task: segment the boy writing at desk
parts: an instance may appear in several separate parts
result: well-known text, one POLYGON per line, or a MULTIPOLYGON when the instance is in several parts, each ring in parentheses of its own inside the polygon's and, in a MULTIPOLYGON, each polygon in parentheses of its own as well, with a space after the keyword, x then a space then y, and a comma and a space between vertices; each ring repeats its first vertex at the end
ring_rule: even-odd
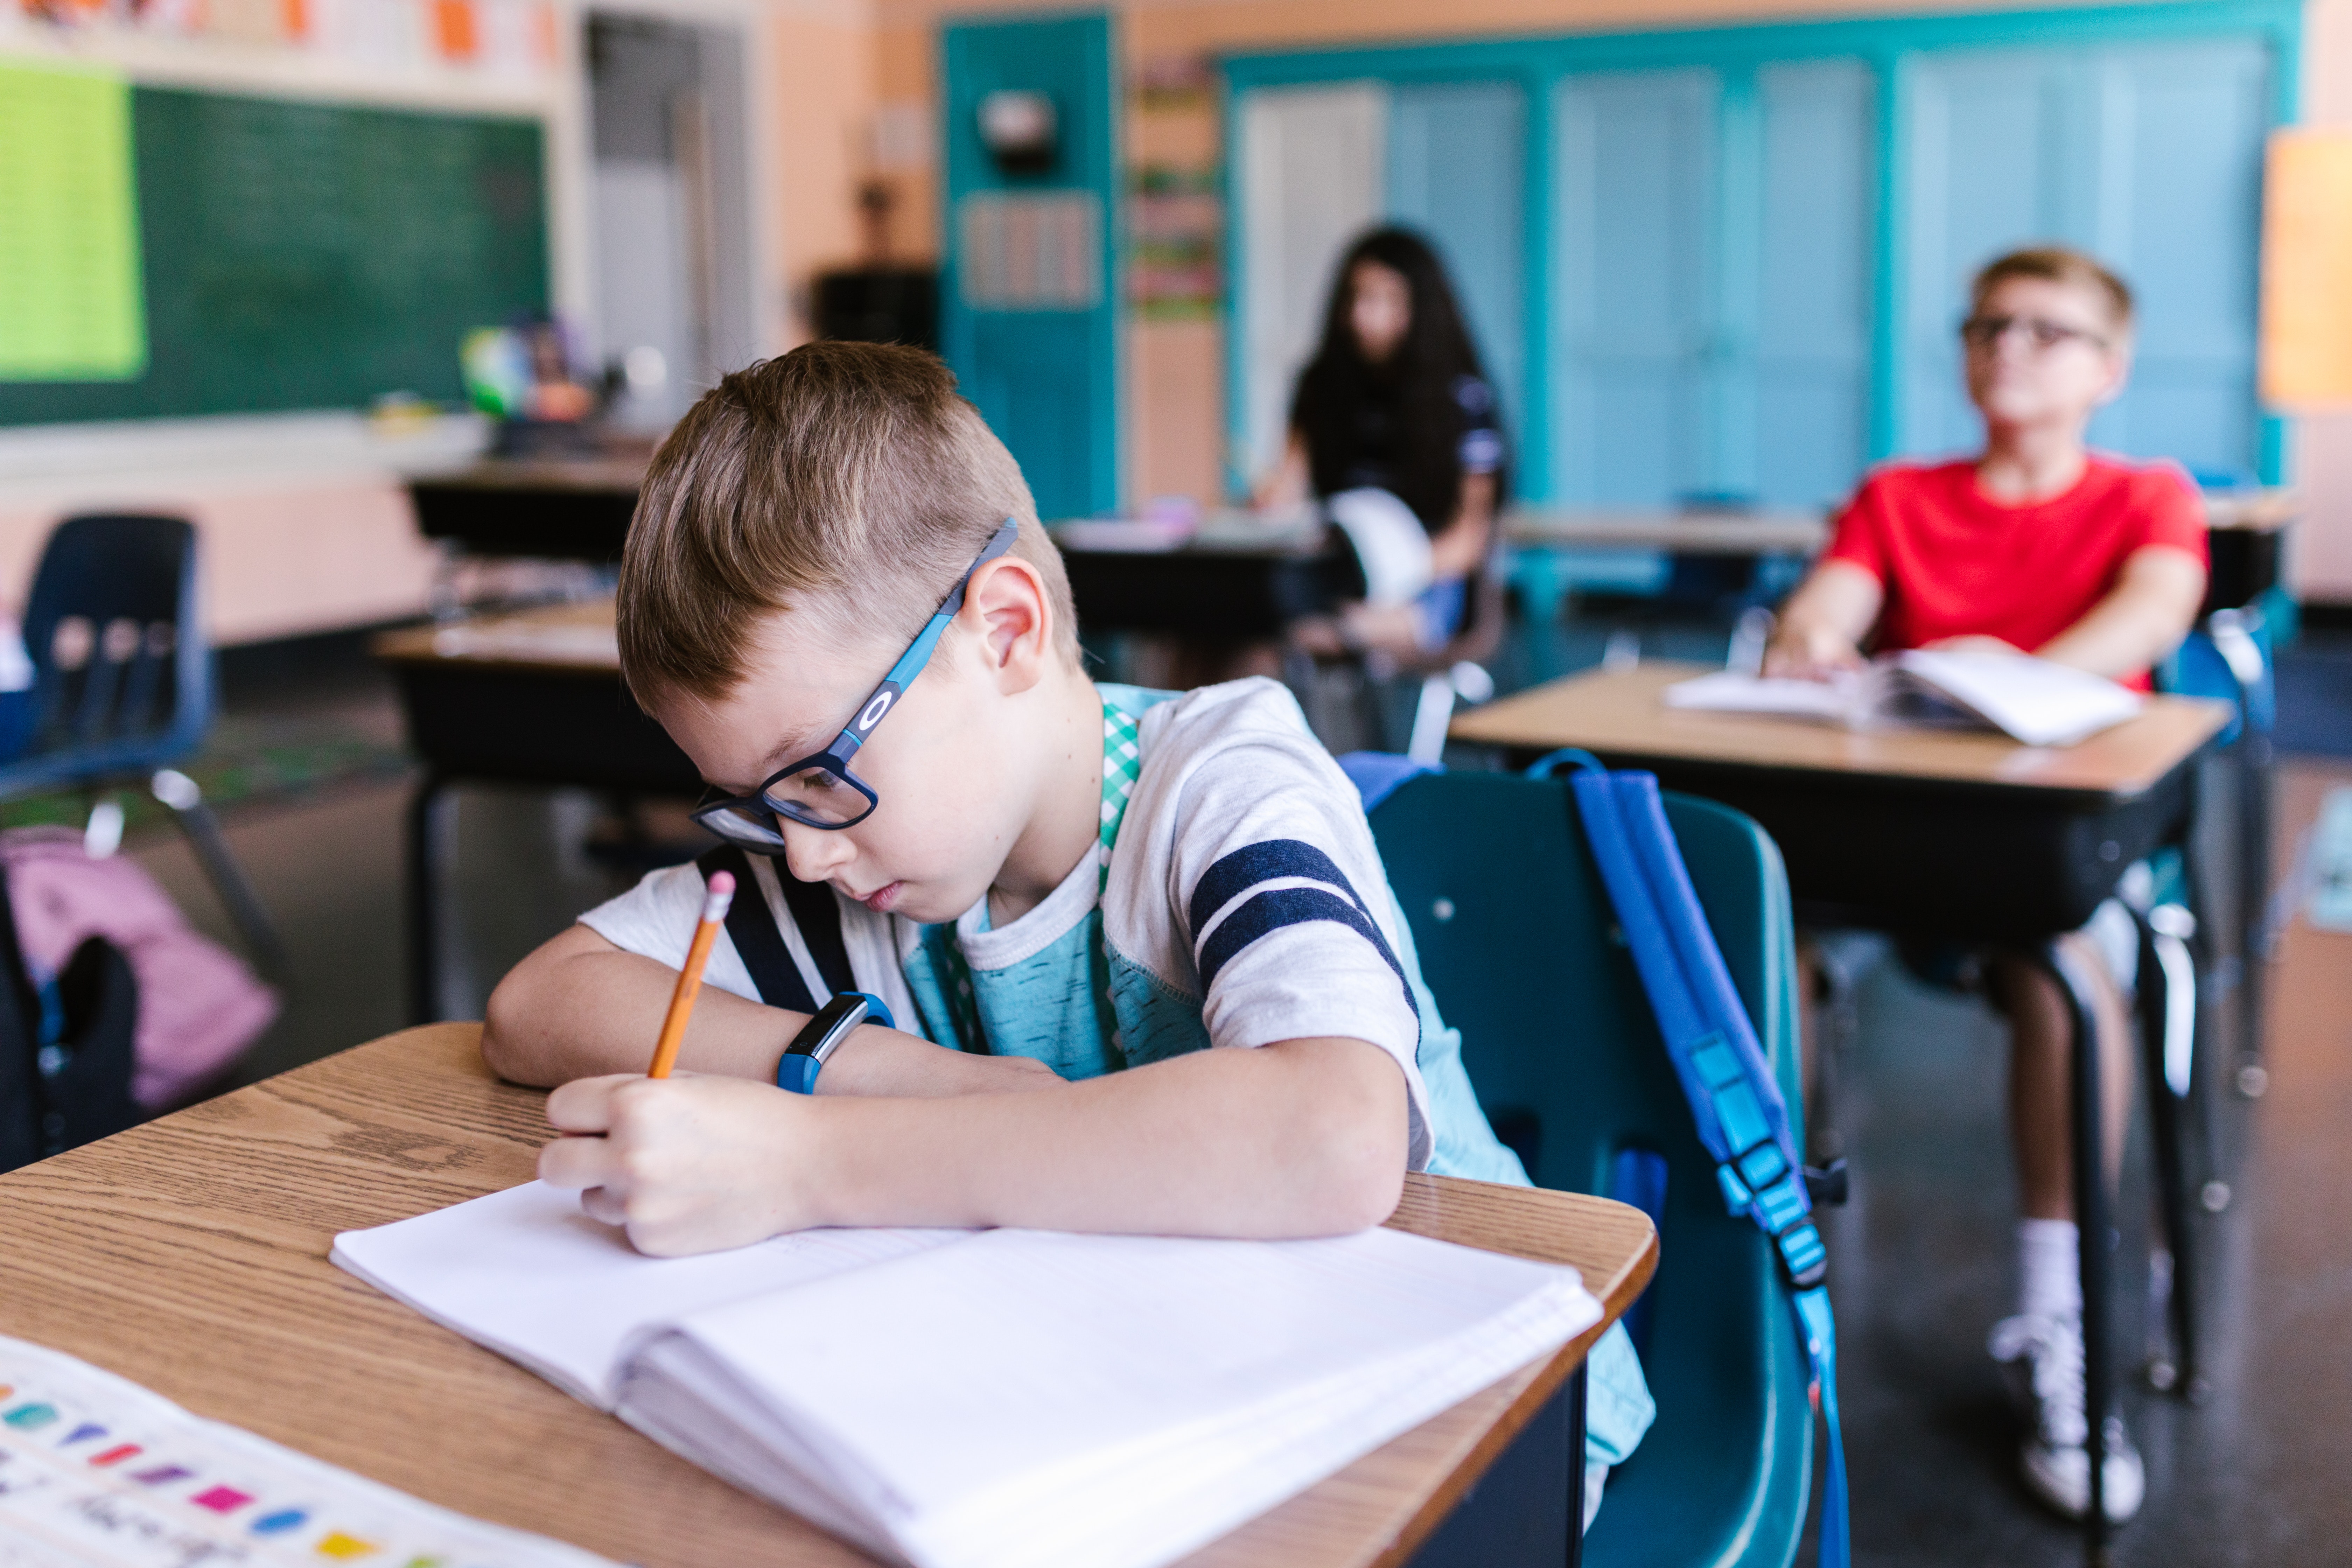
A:
MULTIPOLYGON (((2191 629, 2205 590, 2206 546, 2201 503, 2187 478, 2169 466, 2134 466, 2089 452, 2084 434, 2095 410, 2121 393, 2129 369, 2132 301, 2125 284, 2090 258, 2056 248, 2021 251, 1990 263, 1973 281, 1971 315, 1962 326, 1969 394, 1985 422, 1985 451, 1976 458, 1929 466, 1893 464, 1871 475, 1840 518, 1828 552, 1786 605, 1766 662, 1767 674, 1819 675, 1860 663, 1866 636, 1882 650, 1921 647, 2024 651, 2147 689, 2151 668, 2191 629)), ((2002 953, 1988 965, 1991 994, 2012 1028, 2010 1114, 2024 1216, 2019 1227, 2019 1311, 1994 1330, 1994 1354, 2024 1373, 2038 1419, 2022 1452, 2023 1473, 2037 1496, 2074 1518, 2087 1508, 2088 1482, 2077 1237, 2073 1204, 2067 1010, 2055 981, 2024 957, 2002 953)), ((2103 1110, 2119 1152, 2131 1079, 2121 987, 2131 983, 2137 940, 2129 917, 2110 901, 2070 943, 2097 985, 2096 1026, 2110 1102, 2103 1110)), ((2104 1496, 2111 1517, 2129 1519, 2145 1493, 2142 1461, 2111 1416, 2104 1496)))
MULTIPOLYGON (((697 1253, 818 1226, 986 1226, 1261 1237, 1343 1233, 1386 1218, 1411 1168, 1525 1184, 1520 1162, 1493 1136, 1425 985, 1356 795, 1278 684, 1255 679, 1176 695, 1093 684, 1083 672, 1066 576, 1016 467, 933 357, 907 349, 821 342, 726 377, 669 437, 646 479, 622 571, 617 619, 626 679, 719 795, 697 816, 739 849, 737 910, 712 960, 679 1061, 695 1075, 656 1082, 642 1070, 706 893, 697 866, 656 872, 524 960, 491 997, 482 1049, 503 1077, 557 1088, 540 1173, 650 1253, 697 1253), (772 1002, 826 995, 824 954, 900 1024, 856 1027, 798 1094, 806 1011, 772 1002)), ((1652 1415, 1633 1352, 1615 1329, 1591 1356, 1589 1464, 1596 1474, 1631 1451, 1652 1415)))

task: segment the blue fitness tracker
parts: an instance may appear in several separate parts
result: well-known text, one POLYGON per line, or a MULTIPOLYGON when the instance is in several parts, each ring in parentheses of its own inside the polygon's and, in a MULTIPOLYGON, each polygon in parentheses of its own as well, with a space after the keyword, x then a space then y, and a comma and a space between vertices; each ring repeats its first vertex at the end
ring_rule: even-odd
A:
POLYGON ((895 1021, 887 1005, 875 995, 859 992, 836 993, 800 1030, 781 1058, 775 1081, 782 1089, 812 1095, 822 1066, 850 1033, 865 1022, 895 1028, 895 1021))

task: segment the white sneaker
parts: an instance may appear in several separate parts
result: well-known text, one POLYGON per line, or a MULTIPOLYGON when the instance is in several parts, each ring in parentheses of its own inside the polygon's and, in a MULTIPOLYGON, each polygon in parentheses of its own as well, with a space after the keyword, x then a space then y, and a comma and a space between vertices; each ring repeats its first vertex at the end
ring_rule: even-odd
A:
MULTIPOLYGON (((2036 1427, 2021 1447, 2021 1469, 2028 1488, 2047 1505, 2070 1519, 2083 1519, 2089 1507, 2089 1465, 2085 1444, 2084 1352, 2079 1319, 2022 1314, 2001 1321, 1991 1332, 1989 1347, 1993 1357, 2011 1370, 2021 1402, 2033 1411, 2036 1427)), ((2145 1468, 2118 1415, 2105 1419, 2104 1510, 2110 1522, 2122 1523, 2137 1515, 2145 1497, 2145 1468)))

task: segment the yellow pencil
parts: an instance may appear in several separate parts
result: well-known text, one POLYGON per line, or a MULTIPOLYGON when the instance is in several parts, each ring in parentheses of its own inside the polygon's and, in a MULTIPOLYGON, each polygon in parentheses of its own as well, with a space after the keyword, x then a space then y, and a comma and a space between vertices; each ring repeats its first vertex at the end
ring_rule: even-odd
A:
POLYGON ((663 1079, 670 1075, 694 1006, 711 946, 728 911, 736 884, 732 875, 725 871, 714 872, 709 881, 707 897, 685 963, 680 972, 648 1071, 649 1078, 663 1079))

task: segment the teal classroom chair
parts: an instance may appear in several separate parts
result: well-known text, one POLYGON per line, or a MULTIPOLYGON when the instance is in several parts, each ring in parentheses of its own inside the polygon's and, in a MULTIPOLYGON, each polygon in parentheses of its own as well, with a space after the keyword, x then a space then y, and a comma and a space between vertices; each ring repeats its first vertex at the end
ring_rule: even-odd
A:
MULTIPOLYGON (((1635 1455, 1611 1477, 1605 1501, 1583 1546, 1587 1568, 1784 1568, 1794 1560, 1807 1513, 1814 1430, 1807 1364, 1768 1238, 1750 1219, 1728 1215, 1612 912, 1566 783, 1461 772, 1413 777, 1376 804, 1369 818, 1441 1013, 1463 1036, 1465 1062, 1489 1113, 1534 1155, 1529 1174, 1543 1187, 1609 1195, 1622 1151, 1663 1155, 1665 1170, 1659 1269, 1638 1308, 1635 1337, 1658 1407, 1657 1420, 1635 1455)), ((1790 896, 1778 849, 1752 819, 1720 805, 1669 793, 1665 808, 1705 910, 1793 1115, 1799 1104, 1797 984, 1790 896)))

